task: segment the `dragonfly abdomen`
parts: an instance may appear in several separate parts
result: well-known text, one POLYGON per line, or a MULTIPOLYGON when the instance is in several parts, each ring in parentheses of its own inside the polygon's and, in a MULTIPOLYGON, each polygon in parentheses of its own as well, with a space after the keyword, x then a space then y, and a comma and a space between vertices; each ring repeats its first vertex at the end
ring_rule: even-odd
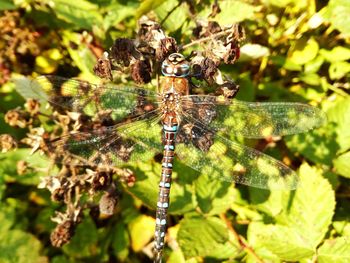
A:
POLYGON ((164 147, 162 163, 162 169, 160 181, 159 186, 159 192, 157 205, 156 218, 155 243, 155 249, 157 258, 161 258, 162 251, 164 246, 164 242, 167 224, 167 213, 170 201, 169 197, 172 177, 172 172, 173 162, 175 147, 175 139, 178 129, 178 124, 167 126, 169 125, 163 124, 164 139, 163 141, 164 147))

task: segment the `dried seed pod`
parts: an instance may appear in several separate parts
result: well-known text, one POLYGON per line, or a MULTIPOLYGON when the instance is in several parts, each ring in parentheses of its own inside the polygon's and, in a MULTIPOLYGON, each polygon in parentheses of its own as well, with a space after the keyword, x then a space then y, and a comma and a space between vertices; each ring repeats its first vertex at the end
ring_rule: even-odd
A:
POLYGON ((115 62, 124 66, 129 66, 131 61, 133 57, 137 59, 141 58, 139 53, 136 49, 134 42, 132 39, 122 38, 118 38, 120 39, 116 39, 113 45, 110 50, 110 56, 115 62))
POLYGON ((240 86, 235 83, 236 82, 230 81, 226 81, 225 83, 220 85, 216 91, 216 92, 218 95, 222 95, 226 98, 234 98, 239 90, 240 86))
POLYGON ((50 236, 51 244, 55 247, 61 247, 69 242, 74 234, 76 225, 72 220, 67 220, 57 225, 55 229, 51 234, 50 236))
POLYGON ((17 108, 7 112, 5 115, 5 122, 9 124, 10 126, 24 128, 29 124, 31 124, 32 120, 31 121, 30 117, 27 112, 24 111, 19 108, 17 108))
POLYGON ((11 135, 7 134, 4 134, 0 135, 0 148, 2 153, 4 153, 17 148, 17 143, 13 137, 11 135))
POLYGON ((99 209, 101 214, 106 215, 113 215, 119 199, 118 196, 115 191, 110 191, 112 192, 106 192, 101 198, 99 202, 99 209))
POLYGON ((200 67, 195 69, 198 70, 199 70, 199 79, 204 79, 210 83, 214 82, 213 81, 213 79, 217 71, 218 70, 217 65, 214 61, 209 58, 205 58, 199 62, 201 63, 199 64, 195 64, 199 66, 200 67))
POLYGON ((59 187, 52 191, 51 198, 51 200, 57 202, 61 202, 65 200, 65 194, 67 193, 67 189, 63 188, 64 187, 59 187))
POLYGON ((95 173, 92 182, 92 187, 94 191, 102 190, 105 189, 110 186, 112 182, 112 178, 113 174, 111 172, 107 171, 99 171, 95 173))
POLYGON ((33 99, 29 99, 31 98, 27 99, 25 104, 24 105, 26 109, 29 113, 32 116, 36 115, 39 112, 40 108, 40 104, 37 100, 33 99))
POLYGON ((139 84, 142 84, 147 83, 151 81, 151 67, 148 61, 141 60, 137 60, 132 66, 131 71, 131 76, 134 81, 139 84))
POLYGON ((99 58, 97 62, 94 66, 93 70, 95 75, 96 75, 101 78, 107 78, 112 81, 113 80, 112 71, 111 73, 112 68, 110 60, 108 58, 108 53, 106 52, 104 52, 103 56, 100 58, 99 58))
POLYGON ((175 39, 171 37, 166 37, 162 39, 160 39, 160 44, 155 53, 156 54, 155 59, 156 57, 156 61, 161 62, 165 60, 171 53, 177 53, 178 51, 178 47, 175 39))

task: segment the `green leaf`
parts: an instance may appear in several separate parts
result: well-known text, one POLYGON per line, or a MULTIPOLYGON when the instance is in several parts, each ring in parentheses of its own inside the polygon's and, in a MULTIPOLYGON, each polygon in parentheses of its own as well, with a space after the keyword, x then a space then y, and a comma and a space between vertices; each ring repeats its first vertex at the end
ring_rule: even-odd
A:
POLYGON ((225 244, 229 239, 229 237, 226 225, 219 219, 215 217, 210 217, 206 218, 200 217, 194 217, 192 218, 185 218, 181 221, 179 230, 177 236, 178 243, 186 258, 198 256, 204 257, 210 254, 215 252, 220 246, 225 244))
POLYGON ((305 74, 311 73, 315 73, 318 72, 324 62, 325 59, 320 55, 319 54, 316 58, 308 62, 304 65, 304 70, 305 74))
POLYGON ((130 242, 129 237, 126 225, 122 222, 118 222, 114 227, 112 233, 113 237, 112 246, 114 254, 120 261, 124 261, 128 258, 129 251, 128 246, 129 248, 130 242))
POLYGON ((129 223, 128 227, 130 232, 131 242, 131 246, 133 250, 137 252, 142 250, 142 249, 152 238, 154 234, 155 226, 155 219, 152 217, 144 215, 139 216, 129 223))
POLYGON ((196 197, 199 207, 203 213, 213 215, 223 213, 231 206, 234 201, 234 186, 230 183, 219 180, 214 180, 209 176, 205 175, 201 175, 194 183, 196 197))
POLYGON ((259 245, 267 248, 276 255, 282 260, 291 261, 295 261, 312 256, 314 254, 315 250, 307 241, 304 236, 300 235, 295 229, 285 226, 281 225, 262 225, 257 229, 255 234, 259 240, 259 245))
MULTIPOLYGON (((155 0, 144 0, 136 11, 136 17, 137 19, 141 17, 143 15, 147 13, 152 10, 156 9, 159 6, 165 2, 160 0, 153 1, 155 0)), ((173 2, 177 3, 174 1, 165 1, 168 2, 173 2)))
POLYGON ((283 197, 289 193, 289 191, 270 191, 263 189, 259 189, 252 187, 249 188, 250 197, 251 201, 255 208, 266 213, 267 214, 272 217, 274 217, 281 213, 281 212, 283 208, 283 197))
POLYGON ((298 65, 303 65, 310 61, 311 61, 316 58, 319 49, 318 42, 312 38, 303 38, 299 40, 290 48, 289 53, 290 60, 298 65))
POLYGON ((30 263, 47 262, 48 259, 46 257, 42 256, 40 252, 42 248, 41 244, 33 235, 24 232, 20 230, 11 230, 0 235, 0 262, 5 263, 30 263))
POLYGON ((105 30, 106 31, 111 27, 112 27, 118 24, 127 18, 135 15, 135 9, 138 7, 139 3, 137 2, 131 1, 127 1, 127 2, 123 4, 116 2, 110 5, 106 8, 106 14, 103 18, 104 31, 105 30))
POLYGON ((1 233, 5 234, 16 222, 15 223, 16 218, 15 207, 9 203, 5 201, 1 203, 0 204, 0 223, 1 221, 0 228, 0 233, 1 233))
POLYGON ((333 104, 333 107, 328 110, 327 112, 328 122, 334 126, 334 129, 336 133, 336 135, 335 139, 339 146, 339 151, 342 152, 346 151, 346 150, 350 149, 350 128, 349 130, 350 124, 350 98, 340 100, 333 104))
POLYGON ((348 127, 350 126, 350 99, 339 99, 331 104, 331 106, 327 111, 327 124, 319 129, 307 133, 285 137, 285 139, 289 148, 294 151, 300 153, 309 159, 315 162, 320 162, 329 165, 331 165, 338 152, 343 152, 350 149, 350 131, 348 127))
POLYGON ((76 1, 62 0, 56 0, 52 2, 53 6, 53 10, 57 15, 57 17, 71 24, 74 29, 89 29, 91 30, 93 26, 102 26, 102 15, 98 10, 98 6, 89 2, 85 0, 76 1))
POLYGON ((83 35, 81 34, 66 30, 62 34, 63 40, 63 44, 67 49, 71 58, 72 58, 77 67, 86 75, 89 77, 89 80, 93 80, 97 78, 92 72, 94 66, 97 60, 96 57, 91 50, 86 44, 82 44, 83 35))
MULTIPOLYGON (((265 227, 265 226, 262 222, 258 221, 254 221, 249 224, 247 232, 247 237, 249 245, 254 249, 254 251, 258 256, 258 257, 267 262, 281 262, 281 261, 278 256, 274 254, 264 246, 263 245, 260 241, 258 236, 257 235, 260 231, 260 229, 265 227)), ((256 263, 256 257, 250 253, 247 253, 247 263, 256 263)))
MULTIPOLYGON (((312 256, 327 232, 333 216, 335 207, 335 194, 330 184, 327 179, 323 178, 320 171, 313 168, 306 164, 303 164, 300 169, 300 184, 295 192, 277 194, 272 192, 271 198, 281 195, 281 199, 282 209, 280 214, 274 217, 276 221, 276 225, 264 225, 262 224, 258 227, 254 227, 254 233, 252 232, 249 237, 254 243, 254 247, 269 249, 273 254, 278 255, 281 260, 294 261, 303 259, 312 256)), ((270 201, 271 207, 274 201, 270 201)))
POLYGON ((333 226, 337 234, 345 236, 350 236, 350 222, 348 221, 333 221, 333 226))
POLYGON ((186 261, 181 250, 179 249, 176 250, 171 252, 171 255, 170 253, 169 257, 166 262, 169 263, 188 263, 190 262, 186 261))
MULTIPOLYGON (((142 202, 153 209, 155 209, 158 195, 158 187, 160 178, 161 170, 161 165, 153 161, 146 163, 139 163, 135 168, 135 173, 137 176, 137 183, 133 187, 126 189, 140 199, 142 200, 142 202)), ((170 200, 169 213, 174 214, 182 214, 186 212, 194 210, 194 207, 192 201, 192 192, 191 188, 189 184, 182 184, 178 183, 174 180, 171 187, 170 194, 170 200)), ((177 165, 174 165, 175 168, 173 173, 173 177, 176 178, 177 176, 177 165)), ((179 181, 181 178, 181 173, 180 175, 179 181)))
POLYGON ((15 4, 14 5, 13 1, 9 0, 0 0, 0 10, 8 10, 15 9, 17 8, 15 4))
POLYGON ((296 190, 295 195, 293 194, 288 198, 285 199, 286 209, 284 210, 286 213, 286 223, 302 236, 304 240, 310 247, 315 248, 321 241, 327 232, 333 216, 335 208, 335 193, 327 179, 323 178, 321 171, 311 167, 305 163, 301 165, 299 172, 300 178, 300 185, 296 190), (292 201, 291 207, 288 209, 288 202, 292 201))
POLYGON ((331 165, 336 153, 339 149, 339 145, 337 143, 334 139, 336 135, 334 124, 329 123, 329 119, 327 125, 315 130, 291 136, 283 137, 289 149, 294 152, 302 155, 313 162, 326 164, 327 165, 331 165))
POLYGON ((304 7, 307 3, 304 2, 306 1, 300 0, 262 0, 262 4, 263 3, 266 5, 273 5, 279 7, 284 7, 296 5, 297 6, 300 8, 304 7))
POLYGON ((30 153, 32 149, 26 149, 18 149, 14 151, 6 153, 0 153, 0 177, 3 177, 7 181, 16 182, 29 185, 37 185, 40 181, 40 176, 45 176, 49 165, 49 161, 45 157, 41 156, 38 152, 32 155, 30 153), (22 160, 28 163, 28 167, 23 174, 19 175, 17 172, 17 162, 22 160))
MULTIPOLYGON (((215 20, 221 25, 231 25, 231 24, 240 22, 245 20, 254 19, 255 15, 255 11, 256 7, 253 5, 249 4, 245 1, 238 0, 234 1, 228 0, 224 0, 219 2, 219 4, 221 11, 217 16, 216 14, 215 20)), ((199 14, 202 16, 208 16, 211 12, 212 11, 208 8, 199 14)))
POLYGON ((83 221, 77 227, 75 233, 73 237, 69 243, 63 246, 63 251, 71 257, 78 258, 80 259, 86 257, 97 255, 98 251, 97 242, 97 238, 98 238, 96 226, 92 219, 88 216, 83 218, 83 221))
POLYGON ((346 153, 341 155, 338 157, 333 161, 336 172, 345 177, 350 178, 350 152, 346 152, 346 153))
POLYGON ((329 68, 329 75, 332 80, 340 79, 347 75, 346 74, 350 72, 350 63, 341 61, 340 62, 332 63, 329 68))
MULTIPOLYGON (((167 31, 172 32, 173 32, 180 28, 185 22, 188 16, 187 13, 186 5, 182 3, 179 7, 178 5, 179 1, 164 1, 166 2, 161 2, 162 4, 155 9, 155 12, 158 16, 160 21, 163 21, 165 18, 163 26, 167 31), (174 11, 166 18, 166 17, 174 8, 174 11)), ((151 2, 155 2, 157 1, 153 1, 151 2)))
POLYGON ((317 262, 320 263, 326 263, 330 262, 335 263, 343 263, 350 262, 350 243, 347 237, 339 237, 331 240, 326 240, 318 250, 317 253, 317 262))
POLYGON ((350 11, 350 2, 347 0, 330 0, 323 15, 326 20, 330 23, 331 23, 334 28, 338 30, 346 37, 350 36, 350 19, 349 15, 350 11))
POLYGON ((350 49, 340 46, 336 46, 338 47, 334 47, 332 50, 322 49, 320 51, 321 56, 331 63, 349 60, 350 58, 350 49))
POLYGON ((315 86, 319 86, 321 82, 321 79, 319 75, 315 73, 309 73, 307 74, 302 74, 299 76, 300 80, 309 85, 315 86))

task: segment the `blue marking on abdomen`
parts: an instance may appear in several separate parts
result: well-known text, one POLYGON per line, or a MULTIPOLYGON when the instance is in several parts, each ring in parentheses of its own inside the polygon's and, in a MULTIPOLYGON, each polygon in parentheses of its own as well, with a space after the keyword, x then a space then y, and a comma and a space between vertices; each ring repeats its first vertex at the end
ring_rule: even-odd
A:
POLYGON ((165 145, 164 148, 165 150, 169 150, 174 151, 174 145, 165 145))
POLYGON ((163 129, 166 131, 175 132, 177 131, 178 127, 177 125, 171 126, 163 125, 163 129))

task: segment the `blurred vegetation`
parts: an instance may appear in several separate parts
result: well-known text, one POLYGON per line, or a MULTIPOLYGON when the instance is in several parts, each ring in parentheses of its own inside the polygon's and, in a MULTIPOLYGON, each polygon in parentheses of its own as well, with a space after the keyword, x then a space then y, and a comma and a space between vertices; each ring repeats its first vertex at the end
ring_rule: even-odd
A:
MULTIPOLYGON (((193 181, 188 177, 193 171, 180 162, 175 163, 175 181, 171 192, 170 221, 165 258, 170 262, 350 262, 350 122, 350 61, 350 0, 317 1, 313 0, 232 0, 218 2, 221 11, 213 19, 223 25, 240 22, 246 30, 247 40, 241 48, 241 57, 235 65, 225 66, 221 70, 241 86, 237 99, 252 101, 292 101, 309 103, 321 108, 327 113, 328 125, 309 133, 286 137, 279 140, 246 141, 249 145, 281 160, 298 172, 303 186, 294 191, 268 191, 242 186, 232 186, 201 174, 193 181)), ((46 1, 24 0, 18 1, 0 0, 0 134, 9 134, 19 142, 29 130, 11 126, 3 120, 6 112, 17 107, 23 108, 25 101, 16 91, 11 79, 20 76, 32 76, 52 74, 98 81, 92 70, 97 59, 119 37, 134 38, 138 19, 145 14, 163 23, 163 29, 181 44, 190 43, 195 19, 206 18, 212 13, 212 1, 130 1, 116 0, 76 1, 58 0, 46 1)), ((60 203, 52 202, 48 191, 37 188, 41 176, 48 175, 41 171, 49 165, 41 162, 36 155, 30 156, 30 148, 20 148, 0 155, 0 262, 147 262, 154 229, 154 210, 158 188, 160 164, 155 161, 135 166, 136 184, 132 187, 124 187, 116 213, 112 218, 95 220, 87 213, 70 242, 61 248, 53 248, 50 243, 50 234, 56 226, 50 219, 62 207, 60 203), (24 159, 31 169, 22 169, 24 159)))

